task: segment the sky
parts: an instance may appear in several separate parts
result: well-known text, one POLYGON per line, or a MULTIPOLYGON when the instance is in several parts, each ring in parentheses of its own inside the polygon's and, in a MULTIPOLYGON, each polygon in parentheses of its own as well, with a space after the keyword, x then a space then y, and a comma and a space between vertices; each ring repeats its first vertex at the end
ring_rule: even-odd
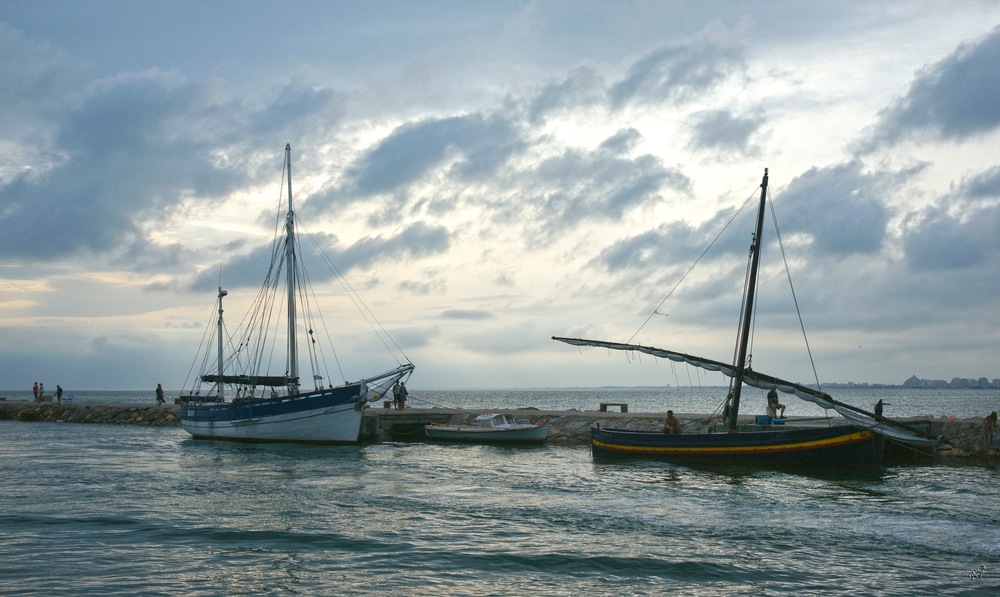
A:
POLYGON ((752 354, 753 369, 793 381, 901 383, 913 374, 923 379, 1000 378, 1000 48, 1000 2, 992 1, 819 2, 531 1, 40 1, 0 0, 0 309, 0 389, 27 389, 35 380, 72 389, 186 388, 222 284, 228 326, 238 322, 264 278, 281 189, 284 146, 290 143, 298 229, 314 248, 303 255, 339 361, 338 376, 354 380, 412 360, 411 388, 440 389, 724 384, 722 377, 665 361, 553 342, 552 335, 634 342, 731 362, 757 191, 767 167, 770 196, 752 354), (323 261, 332 262, 396 344, 387 352, 323 261))

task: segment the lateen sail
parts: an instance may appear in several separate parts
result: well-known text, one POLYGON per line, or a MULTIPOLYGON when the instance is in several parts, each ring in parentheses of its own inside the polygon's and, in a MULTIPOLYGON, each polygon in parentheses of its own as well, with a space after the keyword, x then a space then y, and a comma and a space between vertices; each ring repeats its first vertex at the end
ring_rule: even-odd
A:
MULTIPOLYGON (((784 393, 793 394, 802 399, 816 404, 825 409, 832 409, 854 423, 907 445, 928 447, 938 444, 937 440, 922 436, 920 432, 901 423, 884 418, 880 421, 875 420, 874 415, 868 412, 835 400, 829 394, 806 386, 754 371, 748 368, 743 371, 743 382, 751 386, 764 389, 774 388, 784 393)), ((553 340, 576 346, 598 347, 629 352, 639 352, 656 357, 668 359, 675 362, 681 362, 710 371, 717 371, 730 378, 736 377, 737 371, 733 365, 714 360, 659 348, 635 344, 576 338, 557 337, 553 336, 553 340)))

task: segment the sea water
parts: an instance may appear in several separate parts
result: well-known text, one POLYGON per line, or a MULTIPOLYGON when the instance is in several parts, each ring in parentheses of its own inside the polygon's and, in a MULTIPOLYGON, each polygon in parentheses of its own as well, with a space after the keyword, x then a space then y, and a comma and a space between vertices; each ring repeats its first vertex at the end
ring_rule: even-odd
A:
MULTIPOLYGON (((587 447, 548 446, 525 448, 387 442, 354 446, 255 445, 193 440, 181 428, 0 421, 0 595, 440 595, 883 594, 887 595, 996 594, 1000 589, 1000 473, 998 466, 894 466, 869 471, 779 470, 733 467, 689 467, 657 462, 604 463, 593 460, 587 447)), ((506 400, 486 391, 482 400, 506 400)))

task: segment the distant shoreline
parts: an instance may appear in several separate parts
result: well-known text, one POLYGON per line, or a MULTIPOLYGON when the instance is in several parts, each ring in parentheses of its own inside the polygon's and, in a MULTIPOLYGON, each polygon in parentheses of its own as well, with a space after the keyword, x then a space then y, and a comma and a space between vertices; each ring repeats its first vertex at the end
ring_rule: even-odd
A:
MULTIPOLYGON (((636 390, 659 391, 690 390, 695 386, 657 385, 638 385, 634 386, 618 385, 604 385, 600 386, 532 386, 510 387, 463 387, 447 388, 421 387, 421 391, 439 392, 484 391, 632 391, 636 390)), ((1000 383, 981 386, 922 385, 918 386, 893 384, 842 382, 832 382, 819 385, 824 390, 972 390, 993 391, 1000 390, 1000 383)), ((94 393, 99 394, 111 392, 140 394, 148 393, 152 396, 153 389, 145 388, 110 389, 106 388, 92 389, 73 388, 65 391, 67 395, 94 393)), ((0 397, 12 394, 26 394, 30 399, 31 389, 0 389, 0 397)), ((713 385, 699 385, 696 389, 707 390, 726 390, 729 386, 713 385)), ((167 395, 183 391, 178 389, 166 389, 167 395)), ((817 384, 802 384, 815 389, 817 384)), ((52 395, 50 391, 46 388, 46 395, 52 395)))

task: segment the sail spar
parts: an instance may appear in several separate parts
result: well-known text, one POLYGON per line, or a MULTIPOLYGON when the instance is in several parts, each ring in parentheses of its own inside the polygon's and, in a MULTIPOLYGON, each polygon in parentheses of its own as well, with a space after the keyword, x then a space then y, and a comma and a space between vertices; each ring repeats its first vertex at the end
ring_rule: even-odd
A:
MULTIPOLYGON (((829 394, 804 385, 754 371, 749 368, 742 370, 742 382, 753 387, 764 389, 776 388, 780 392, 793 394, 799 398, 813 403, 825 409, 832 409, 852 422, 907 445, 929 447, 937 445, 938 439, 925 437, 920 431, 899 422, 883 418, 877 420, 874 414, 833 399, 829 394)), ((702 357, 644 345, 578 338, 572 338, 552 336, 553 340, 580 347, 597 347, 628 352, 638 352, 661 358, 684 363, 710 371, 717 371, 730 378, 735 378, 738 373, 734 365, 702 357)))

